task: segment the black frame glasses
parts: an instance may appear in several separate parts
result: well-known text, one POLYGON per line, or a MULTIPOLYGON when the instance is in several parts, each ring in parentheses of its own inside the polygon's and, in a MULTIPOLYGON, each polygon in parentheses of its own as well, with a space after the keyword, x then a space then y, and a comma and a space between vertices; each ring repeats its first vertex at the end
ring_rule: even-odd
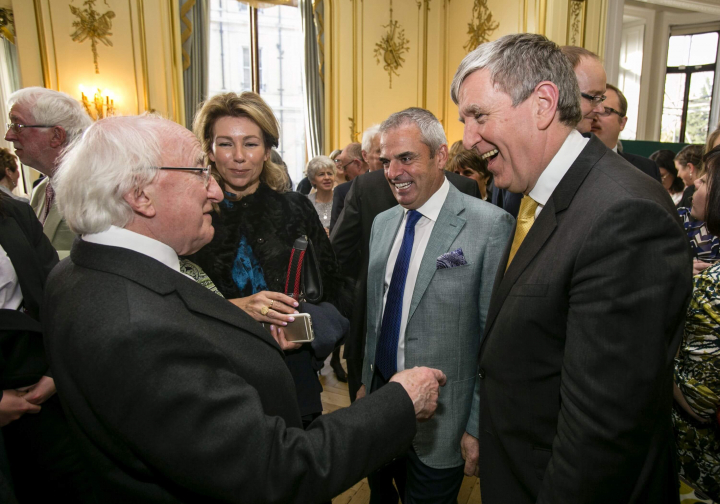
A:
POLYGON ((595 96, 587 94, 588 93, 581 92, 581 96, 586 99, 590 101, 594 106, 596 106, 606 100, 606 95, 597 95, 595 96))
POLYGON ((605 117, 607 117, 614 113, 615 114, 616 114, 621 118, 625 117, 624 116, 621 112, 611 107, 604 106, 604 111, 602 112, 598 112, 598 115, 605 117))
POLYGON ((186 171, 201 172, 203 181, 206 188, 209 186, 209 182, 211 177, 211 166, 210 165, 201 168, 199 167, 159 167, 160 170, 182 171, 186 171))
POLYGON ((11 130, 15 133, 20 135, 21 130, 25 128, 52 128, 56 126, 52 125, 24 125, 16 123, 6 123, 7 130, 11 130))

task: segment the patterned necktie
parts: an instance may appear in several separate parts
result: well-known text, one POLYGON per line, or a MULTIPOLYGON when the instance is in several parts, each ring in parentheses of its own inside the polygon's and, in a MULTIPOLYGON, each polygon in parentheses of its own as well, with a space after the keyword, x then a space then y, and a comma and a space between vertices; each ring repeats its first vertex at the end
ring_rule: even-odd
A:
POLYGON ((201 267, 187 259, 180 259, 179 264, 180 268, 180 272, 189 276, 198 283, 221 297, 224 297, 217 288, 212 280, 208 276, 201 267))
POLYGON ((402 243, 395 264, 392 275, 382 320, 380 335, 377 343, 375 360, 377 369, 386 381, 397 372, 397 352, 401 322, 404 290, 412 251, 415 233, 415 225, 423 215, 415 210, 408 210, 406 224, 402 243))
POLYGON ((49 180, 46 186, 45 205, 42 213, 42 217, 40 220, 43 227, 49 214, 51 208, 54 203, 55 193, 49 180))
POLYGON ((527 195, 522 198, 518 214, 516 228, 506 268, 507 271, 520 246, 527 235, 535 220, 535 212, 539 204, 527 195))

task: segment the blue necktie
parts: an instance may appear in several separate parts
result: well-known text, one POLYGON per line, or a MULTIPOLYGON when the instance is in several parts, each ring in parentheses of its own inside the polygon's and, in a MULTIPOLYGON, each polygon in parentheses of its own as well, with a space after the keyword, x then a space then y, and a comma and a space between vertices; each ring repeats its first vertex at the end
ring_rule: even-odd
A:
POLYGON ((417 210, 408 210, 405 229, 401 246, 395 264, 392 275, 382 320, 381 330, 376 349, 376 356, 375 361, 377 369, 386 381, 397 372, 397 352, 402 315, 403 297, 415 234, 415 225, 422 216, 417 210))

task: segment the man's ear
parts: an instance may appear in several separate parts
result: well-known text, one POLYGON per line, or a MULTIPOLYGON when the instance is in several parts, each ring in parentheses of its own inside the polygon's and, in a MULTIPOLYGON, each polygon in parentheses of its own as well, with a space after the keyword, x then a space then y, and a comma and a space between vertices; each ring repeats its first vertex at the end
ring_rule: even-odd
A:
POLYGON ((559 92, 557 86, 553 83, 549 81, 543 81, 538 84, 534 90, 535 102, 535 116, 538 129, 543 130, 547 129, 553 121, 557 112, 559 97, 559 92))
POLYGON ((361 152, 362 157, 364 161, 364 162, 369 164, 367 151, 363 150, 361 152))
POLYGON ((438 163, 438 167, 443 171, 448 160, 448 148, 446 144, 442 144, 437 150, 435 154, 438 163))
POLYGON ((628 119, 627 115, 620 120, 620 131, 622 131, 624 130, 628 120, 628 119))
POLYGON ((65 143, 67 138, 67 134, 64 128, 60 126, 56 126, 51 129, 53 133, 50 142, 50 146, 53 148, 57 148, 62 147, 65 143))
POLYGON ((147 218, 151 218, 155 216, 156 212, 152 198, 151 191, 147 190, 152 186, 146 186, 143 188, 135 188, 125 194, 123 198, 135 213, 147 218))

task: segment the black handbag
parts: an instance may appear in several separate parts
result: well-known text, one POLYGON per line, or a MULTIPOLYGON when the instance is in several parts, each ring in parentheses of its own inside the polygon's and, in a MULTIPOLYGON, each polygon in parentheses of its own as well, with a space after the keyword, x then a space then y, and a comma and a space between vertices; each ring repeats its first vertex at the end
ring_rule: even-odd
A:
POLYGON ((285 294, 297 300, 315 304, 320 302, 323 296, 322 280, 319 265, 315 251, 311 241, 305 234, 295 240, 291 253, 285 285, 285 294))

